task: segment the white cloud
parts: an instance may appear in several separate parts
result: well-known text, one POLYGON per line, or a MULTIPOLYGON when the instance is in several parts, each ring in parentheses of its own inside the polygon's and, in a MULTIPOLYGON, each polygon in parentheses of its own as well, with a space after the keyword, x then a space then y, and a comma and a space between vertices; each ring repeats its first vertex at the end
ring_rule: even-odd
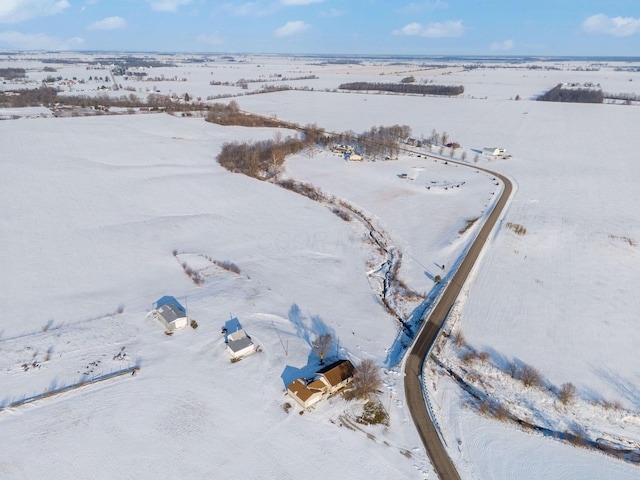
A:
POLYGON ((275 37, 282 37, 289 36, 300 33, 311 26, 302 21, 289 21, 283 26, 279 28, 275 31, 275 37))
POLYGON ((325 0, 281 0, 281 3, 285 5, 307 5, 315 3, 321 3, 325 0))
POLYGON ((0 23, 16 23, 33 18, 58 14, 70 6, 68 0, 0 0, 0 23))
POLYGON ((116 16, 104 18, 103 20, 97 21, 91 24, 87 28, 90 30, 112 30, 121 29, 126 27, 126 20, 122 17, 116 16))
POLYGON ((597 34, 608 35, 616 37, 626 37, 640 32, 640 18, 628 17, 610 17, 604 14, 597 14, 587 18, 582 24, 583 31, 589 34, 597 34))
POLYGON ((211 45, 220 45, 224 42, 223 41, 217 34, 201 34, 196 38, 199 42, 211 45))
POLYGON ((416 36, 420 36, 430 38, 446 38, 459 37, 464 34, 465 29, 461 20, 455 21, 447 21, 442 23, 438 22, 434 22, 423 25, 415 22, 409 24, 398 30, 394 30, 393 33, 397 35, 416 36))
POLYGON ((10 49, 29 50, 69 50, 79 48, 84 42, 83 38, 75 37, 68 39, 59 39, 42 33, 36 34, 26 34, 15 31, 9 31, 7 32, 0 32, 0 44, 6 44, 10 49))
POLYGON ((513 40, 508 39, 501 42, 494 42, 490 44, 490 49, 493 51, 508 51, 513 49, 514 44, 513 40))
POLYGON ((190 0, 147 0, 153 10, 157 11, 168 12, 173 12, 177 11, 180 6, 187 5, 192 1, 190 0))
POLYGON ((332 18, 339 17, 345 15, 345 12, 334 8, 331 8, 331 9, 320 12, 320 16, 326 18, 332 18))
POLYGON ((408 13, 419 13, 427 10, 429 11, 439 9, 447 8, 449 7, 448 3, 442 0, 426 0, 428 1, 413 2, 403 6, 397 9, 397 11, 408 13))
POLYGON ((219 6, 220 10, 229 14, 237 16, 266 16, 272 14, 278 8, 277 4, 272 4, 264 5, 258 2, 246 2, 241 4, 229 3, 224 3, 219 6))

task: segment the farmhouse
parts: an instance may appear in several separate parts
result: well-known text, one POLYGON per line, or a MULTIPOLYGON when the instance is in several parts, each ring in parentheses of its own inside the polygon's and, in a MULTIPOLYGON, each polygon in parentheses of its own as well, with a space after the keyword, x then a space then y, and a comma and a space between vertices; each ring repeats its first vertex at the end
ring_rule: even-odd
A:
POLYGON ((162 299, 156 303, 156 308, 154 314, 155 318, 165 325, 168 331, 173 331, 184 327, 188 324, 188 320, 185 309, 174 299, 170 296, 171 300, 161 303, 162 299))
POLYGON ((287 386, 287 394, 303 408, 307 408, 321 400, 325 394, 329 395, 336 392, 350 384, 353 380, 355 372, 355 368, 349 360, 339 360, 316 372, 316 378, 309 382, 305 379, 299 378, 295 380, 287 386))
POLYGON ((350 145, 345 145, 339 144, 333 146, 331 151, 334 153, 343 155, 345 154, 349 154, 354 152, 354 147, 350 145))
POLYGON ((243 329, 240 329, 227 336, 227 343, 226 350, 233 359, 237 359, 251 353, 256 349, 253 342, 243 329))
POLYGON ((331 364, 316 372, 326 383, 328 386, 327 393, 333 393, 347 386, 353 381, 353 377, 355 373, 355 368, 349 360, 339 360, 331 364))

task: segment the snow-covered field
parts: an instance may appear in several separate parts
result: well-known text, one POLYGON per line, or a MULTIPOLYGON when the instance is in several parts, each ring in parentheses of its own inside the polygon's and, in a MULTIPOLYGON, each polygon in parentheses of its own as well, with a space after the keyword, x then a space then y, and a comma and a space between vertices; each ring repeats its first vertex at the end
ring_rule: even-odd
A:
MULTIPOLYGON (((273 138, 274 130, 216 126, 197 119, 157 114, 67 118, 29 118, 1 121, 0 289, 4 300, 0 337, 0 402, 4 404, 139 363, 137 376, 124 376, 0 412, 2 478, 148 477, 313 478, 436 478, 404 403, 401 365, 384 365, 397 334, 397 325, 376 300, 376 280, 367 276, 377 257, 361 224, 341 220, 328 208, 273 185, 226 172, 214 160, 224 141, 273 138), (285 383, 318 365, 308 341, 327 331, 339 339, 339 356, 357 362, 370 357, 385 368, 385 389, 379 398, 390 415, 389 427, 351 427, 359 406, 335 397, 300 415, 297 407, 285 412, 285 383), (148 312, 164 294, 178 297, 199 325, 168 336, 148 312), (219 328, 235 316, 263 351, 231 364, 219 328), (205 270, 205 283, 197 286, 184 272, 182 263, 205 270), (209 259, 236 263, 239 275, 217 267, 209 259)), ((638 93, 640 74, 603 67, 599 72, 574 71, 575 64, 557 64, 558 70, 529 70, 521 68, 425 70, 437 83, 465 85, 463 98, 446 98, 324 92, 346 81, 397 81, 413 71, 375 65, 346 68, 312 65, 306 60, 258 57, 240 65, 181 65, 162 74, 187 78, 185 91, 206 98, 214 70, 224 82, 275 74, 290 76, 316 74, 315 91, 294 91, 236 97, 242 109, 331 130, 360 132, 374 125, 407 124, 417 138, 444 131, 462 145, 471 168, 406 155, 394 162, 348 163, 327 151, 288 158, 285 175, 309 182, 363 210, 404 255, 400 274, 415 291, 427 294, 441 265, 452 266, 477 229, 459 233, 468 220, 481 217, 501 190, 487 174, 475 172, 473 148, 504 146, 514 157, 508 160, 479 159, 478 165, 511 176, 517 189, 503 221, 485 251, 447 328, 463 332, 466 343, 492 359, 478 371, 490 374, 491 364, 519 361, 538 368, 548 385, 575 384, 578 401, 563 414, 539 393, 504 380, 494 382, 496 395, 530 407, 555 428, 595 428, 611 437, 639 443, 640 381, 636 368, 640 335, 634 327, 640 278, 640 198, 637 194, 638 106, 557 104, 529 100, 561 81, 600 83, 605 91, 638 93), (609 423, 594 403, 616 404, 609 423), (518 236, 506 223, 522 225, 527 233, 518 236)), ((424 380, 449 451, 464 478, 637 478, 638 466, 482 416, 469 407, 469 398, 441 369, 430 363, 424 380)), ((460 367, 459 353, 450 343, 437 351, 439 361, 460 367)), ((60 66, 76 78, 86 67, 60 66)), ((22 115, 32 117, 47 113, 37 110, 22 115)), ((4 59, 0 67, 17 65, 4 59)))

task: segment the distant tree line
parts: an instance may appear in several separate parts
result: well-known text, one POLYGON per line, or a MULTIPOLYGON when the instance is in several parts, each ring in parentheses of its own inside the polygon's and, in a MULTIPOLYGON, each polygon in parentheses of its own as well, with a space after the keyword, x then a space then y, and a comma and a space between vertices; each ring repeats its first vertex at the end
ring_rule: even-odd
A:
POLYGON ((0 106, 15 108, 29 106, 43 106, 51 108, 56 105, 63 105, 74 106, 83 108, 116 107, 130 108, 141 107, 152 109, 161 109, 169 112, 192 111, 206 111, 207 105, 201 102, 193 102, 185 103, 173 101, 170 97, 157 94, 149 94, 145 100, 132 93, 118 97, 114 97, 103 94, 92 96, 76 95, 58 95, 59 91, 51 87, 42 86, 34 89, 22 89, 17 92, 0 94, 0 106))
POLYGON ((581 103, 603 103, 604 97, 602 90, 593 88, 563 88, 563 84, 559 84, 544 94, 538 97, 538 101, 562 102, 581 103))
POLYGON ((12 80, 20 78, 26 78, 26 70, 23 68, 0 68, 0 76, 6 80, 12 80))
POLYGON ((54 88, 44 86, 39 88, 19 90, 19 95, 12 94, 11 92, 3 92, 0 96, 0 106, 13 108, 31 106, 38 106, 42 105, 47 106, 51 106, 56 102, 57 92, 54 88))
POLYGON ((380 91, 404 94, 432 95, 451 96, 456 96, 461 94, 465 91, 463 86, 423 84, 416 84, 408 82, 394 83, 353 82, 341 84, 338 88, 343 90, 366 91, 380 91))
POLYGON ((610 93, 604 92, 604 99, 621 100, 627 102, 640 101, 640 95, 635 94, 631 93, 610 93))

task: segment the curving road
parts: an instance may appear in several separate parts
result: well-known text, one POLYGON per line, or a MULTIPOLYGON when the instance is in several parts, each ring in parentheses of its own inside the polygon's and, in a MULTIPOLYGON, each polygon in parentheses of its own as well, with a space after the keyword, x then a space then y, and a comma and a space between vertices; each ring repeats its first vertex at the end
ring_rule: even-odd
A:
POLYGON ((485 169, 458 162, 447 161, 489 173, 502 181, 504 185, 504 189, 501 195, 462 262, 449 283, 418 334, 410 350, 405 363, 405 391, 406 401, 419 434, 438 476, 444 480, 461 479, 453 463, 449 457, 433 422, 429 415, 423 394, 422 375, 422 368, 427 355, 437 339, 444 321, 457 298, 487 239, 502 213, 513 191, 512 183, 507 177, 485 169))

